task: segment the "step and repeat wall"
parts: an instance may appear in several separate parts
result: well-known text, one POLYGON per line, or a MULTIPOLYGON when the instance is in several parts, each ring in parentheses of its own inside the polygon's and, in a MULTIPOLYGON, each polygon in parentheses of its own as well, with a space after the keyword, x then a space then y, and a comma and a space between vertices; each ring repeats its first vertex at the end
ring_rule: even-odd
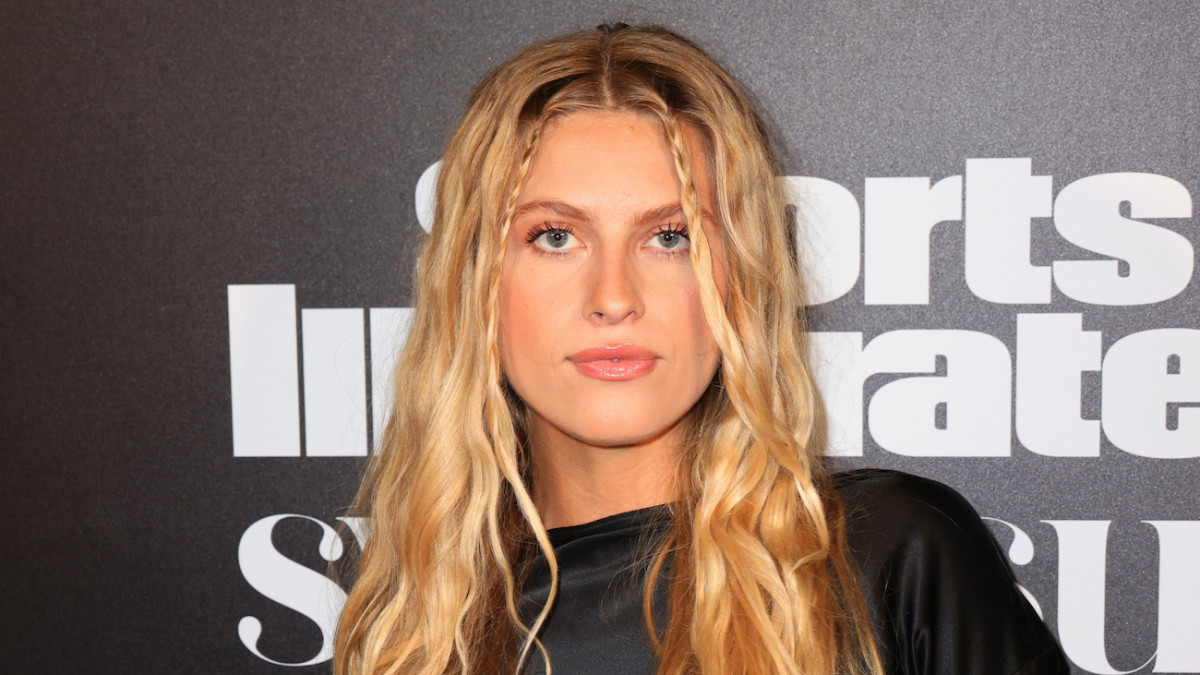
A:
POLYGON ((1200 286, 1195 271, 1200 232, 1200 3, 788 3, 455 2, 314 2, 9 4, 0 10, 0 191, 4 447, 0 459, 3 542, 0 659, 8 672, 328 673, 333 628, 346 584, 327 571, 360 547, 363 522, 346 511, 386 412, 388 373, 411 316, 413 262, 427 235, 436 161, 472 86, 507 55, 532 40, 615 20, 666 25, 702 43, 755 94, 780 143, 785 185, 799 217, 798 245, 811 284, 814 357, 830 416, 830 461, 840 467, 887 466, 935 478, 961 491, 985 517, 1018 577, 1079 673, 1200 673, 1200 286))

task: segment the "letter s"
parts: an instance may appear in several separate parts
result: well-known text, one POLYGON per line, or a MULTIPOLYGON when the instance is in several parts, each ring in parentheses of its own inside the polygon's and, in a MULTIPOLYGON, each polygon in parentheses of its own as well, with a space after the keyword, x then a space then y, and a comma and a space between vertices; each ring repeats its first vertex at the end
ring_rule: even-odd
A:
POLYGON ((1158 225, 1141 221, 1136 218, 1184 219, 1192 217, 1192 201, 1186 186, 1168 177, 1145 173, 1109 173, 1082 178, 1063 188, 1054 202, 1054 223, 1059 233, 1073 244, 1110 258, 1106 260, 1061 260, 1053 262, 1053 279, 1062 293, 1075 300, 1099 305, 1128 306, 1162 302, 1179 294, 1189 285, 1193 274, 1194 252, 1191 242, 1182 234, 1158 225), (1130 218, 1120 216, 1120 204, 1129 203, 1130 218), (1128 275, 1120 276, 1118 258, 1128 264, 1128 275))
POLYGON ((319 552, 323 558, 331 562, 342 558, 344 548, 341 539, 331 526, 312 517, 295 514, 278 514, 260 519, 247 528, 239 542, 238 559, 244 578, 259 593, 303 615, 316 623, 322 634, 322 644, 318 653, 307 661, 292 663, 279 661, 266 656, 256 647, 262 632, 262 623, 256 617, 246 616, 238 622, 238 633, 243 645, 258 657, 273 664, 284 666, 310 666, 329 660, 333 652, 333 635, 337 619, 346 600, 346 593, 329 578, 282 555, 272 544, 272 533, 276 524, 289 518, 301 518, 317 524, 323 529, 319 552))

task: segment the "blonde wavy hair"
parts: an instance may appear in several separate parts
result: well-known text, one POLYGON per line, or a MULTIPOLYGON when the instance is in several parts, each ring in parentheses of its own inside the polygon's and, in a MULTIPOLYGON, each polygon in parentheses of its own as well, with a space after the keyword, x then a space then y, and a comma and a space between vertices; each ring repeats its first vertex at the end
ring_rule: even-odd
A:
POLYGON ((672 528, 651 555, 643 609, 659 659, 658 674, 868 673, 881 671, 866 609, 843 542, 841 506, 822 467, 818 397, 806 360, 802 289, 791 242, 786 203, 763 124, 737 83, 700 48, 663 28, 614 25, 552 39, 521 49, 478 84, 439 169, 433 230, 419 262, 415 319, 395 375, 396 403, 355 505, 371 515, 369 535, 337 630, 334 671, 339 675, 515 672, 538 656, 552 666, 536 636, 554 601, 558 566, 532 498, 524 406, 503 380, 496 339, 499 274, 515 205, 547 119, 580 111, 629 111, 660 120, 673 152, 705 316, 723 355, 718 375, 689 415, 672 528), (725 299, 718 289, 694 180, 692 166, 711 172, 725 257, 725 299), (551 597, 529 626, 517 611, 522 573, 539 550, 550 564, 551 597), (650 590, 661 574, 669 576, 669 621, 661 632, 654 627, 650 590), (698 131, 707 154, 693 166, 684 141, 684 127, 698 131))

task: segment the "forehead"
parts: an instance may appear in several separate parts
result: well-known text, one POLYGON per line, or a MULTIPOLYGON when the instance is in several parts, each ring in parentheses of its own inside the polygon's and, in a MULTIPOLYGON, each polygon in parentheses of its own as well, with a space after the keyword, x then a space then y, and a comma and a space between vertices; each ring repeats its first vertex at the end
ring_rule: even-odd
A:
MULTIPOLYGON (((569 196, 600 205, 614 200, 628 202, 678 200, 680 185, 673 151, 664 126, 656 117, 639 113, 615 111, 583 111, 555 117, 543 129, 517 203, 569 196)), ((683 133, 685 149, 693 164, 689 172, 702 193, 708 192, 703 147, 698 131, 685 127, 683 133)))

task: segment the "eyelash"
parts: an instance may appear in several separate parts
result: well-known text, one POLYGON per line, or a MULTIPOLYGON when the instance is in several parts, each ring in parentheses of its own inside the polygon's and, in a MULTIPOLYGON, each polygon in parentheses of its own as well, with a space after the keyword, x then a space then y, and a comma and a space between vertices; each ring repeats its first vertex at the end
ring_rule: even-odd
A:
POLYGON ((559 224, 554 224, 547 222, 531 230, 525 237, 525 243, 531 244, 543 235, 549 232, 556 231, 560 231, 565 232, 574 236, 575 234, 570 228, 559 224))
MULTIPOLYGON (((525 235, 524 240, 526 244, 532 245, 545 234, 552 232, 562 232, 578 238, 577 233, 566 224, 547 222, 532 229, 525 235)), ((666 234, 679 235, 690 243, 687 226, 675 223, 668 223, 657 228, 652 234, 650 239, 666 234)), ((541 253, 557 257, 567 255, 568 251, 555 251, 538 247, 541 253)), ((682 254, 687 249, 679 250, 662 248, 659 252, 664 255, 675 256, 682 254)))
MULTIPOLYGON (((673 223, 669 223, 658 228, 653 234, 651 238, 657 237, 663 234, 675 234, 680 236, 690 244, 690 237, 688 233, 688 228, 684 225, 673 223)), ((673 249, 665 249, 663 250, 672 254, 677 254, 683 252, 673 249)))

